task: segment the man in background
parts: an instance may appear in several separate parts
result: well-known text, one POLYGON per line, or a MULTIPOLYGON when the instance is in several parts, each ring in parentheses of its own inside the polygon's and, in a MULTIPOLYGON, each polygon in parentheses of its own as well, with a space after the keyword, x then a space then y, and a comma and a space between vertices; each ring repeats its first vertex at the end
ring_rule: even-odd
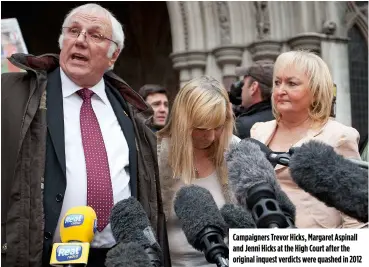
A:
POLYGON ((250 137, 250 128, 257 122, 266 122, 274 119, 272 112, 271 101, 271 95, 273 84, 273 64, 255 64, 248 68, 241 67, 236 69, 236 76, 243 76, 243 84, 241 96, 242 100, 241 107, 241 113, 236 120, 236 127, 237 131, 235 134, 242 139, 250 137))
POLYGON ((167 90, 163 87, 159 85, 147 84, 140 88, 139 93, 143 98, 153 109, 154 113, 151 124, 151 129, 155 132, 163 128, 166 124, 169 111, 168 102, 168 97, 167 90))

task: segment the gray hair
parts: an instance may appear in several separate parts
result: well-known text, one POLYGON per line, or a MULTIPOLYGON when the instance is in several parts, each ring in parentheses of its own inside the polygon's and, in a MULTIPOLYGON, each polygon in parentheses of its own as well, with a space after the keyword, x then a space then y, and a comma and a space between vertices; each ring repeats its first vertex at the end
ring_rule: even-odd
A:
MULTIPOLYGON (((86 11, 93 13, 105 13, 111 21, 112 29, 112 40, 118 44, 119 51, 119 55, 124 47, 124 38, 125 38, 122 26, 119 21, 115 18, 111 12, 99 5, 91 3, 92 4, 87 4, 77 7, 73 9, 67 14, 63 23, 62 27, 66 27, 69 23, 72 16, 79 12, 86 11)), ((115 43, 111 42, 107 55, 110 59, 112 57, 114 52, 116 51, 115 47, 115 43)), ((59 48, 62 49, 62 44, 64 36, 62 32, 58 40, 59 44, 59 48)), ((107 70, 113 69, 114 65, 113 65, 107 70)))

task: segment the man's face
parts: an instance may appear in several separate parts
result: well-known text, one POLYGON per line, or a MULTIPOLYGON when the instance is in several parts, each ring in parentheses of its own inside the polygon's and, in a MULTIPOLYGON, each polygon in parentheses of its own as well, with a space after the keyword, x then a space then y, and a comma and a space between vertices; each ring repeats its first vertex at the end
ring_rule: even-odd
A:
POLYGON ((252 103, 252 99, 251 86, 252 86, 251 82, 250 77, 245 77, 244 80, 244 84, 242 88, 241 98, 242 100, 241 106, 248 108, 252 103))
POLYGON ((112 38, 112 28, 110 20, 107 15, 102 13, 95 14, 91 14, 88 12, 78 12, 70 18, 68 25, 65 27, 71 27, 75 31, 81 31, 81 34, 77 37, 71 37, 68 33, 68 29, 63 29, 64 37, 62 43, 62 48, 60 54, 60 66, 65 73, 73 82, 82 87, 91 87, 98 83, 107 69, 114 64, 120 51, 117 49, 111 58, 108 58, 108 51, 112 42, 106 39, 98 42, 93 41, 87 34, 100 34, 110 39, 112 38))
POLYGON ((154 93, 147 96, 146 101, 149 105, 150 104, 154 111, 153 121, 153 125, 163 127, 166 123, 168 115, 169 108, 168 107, 168 99, 166 95, 162 93, 154 93))

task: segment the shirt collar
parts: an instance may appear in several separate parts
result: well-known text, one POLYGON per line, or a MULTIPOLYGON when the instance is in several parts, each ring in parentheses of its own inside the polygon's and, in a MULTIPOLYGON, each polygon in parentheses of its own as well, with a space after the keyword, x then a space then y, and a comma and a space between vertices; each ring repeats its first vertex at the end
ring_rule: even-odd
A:
MULTIPOLYGON (((61 79, 63 98, 64 98, 68 97, 75 93, 82 88, 74 83, 64 72, 61 67, 60 69, 61 79)), ((108 99, 105 90, 105 85, 104 80, 102 77, 101 79, 97 84, 92 87, 88 88, 89 89, 93 91, 105 104, 107 104, 109 100, 108 99)))

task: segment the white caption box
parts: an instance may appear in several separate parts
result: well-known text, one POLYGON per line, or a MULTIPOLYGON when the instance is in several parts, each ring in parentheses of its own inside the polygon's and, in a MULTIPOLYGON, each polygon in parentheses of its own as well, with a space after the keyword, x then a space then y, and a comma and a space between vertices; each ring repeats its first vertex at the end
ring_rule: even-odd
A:
POLYGON ((229 267, 239 267, 243 266, 252 267, 267 265, 270 266, 284 266, 288 265, 292 266, 307 267, 317 266, 326 267, 336 266, 355 267, 369 267, 369 229, 230 229, 229 234, 229 267))

